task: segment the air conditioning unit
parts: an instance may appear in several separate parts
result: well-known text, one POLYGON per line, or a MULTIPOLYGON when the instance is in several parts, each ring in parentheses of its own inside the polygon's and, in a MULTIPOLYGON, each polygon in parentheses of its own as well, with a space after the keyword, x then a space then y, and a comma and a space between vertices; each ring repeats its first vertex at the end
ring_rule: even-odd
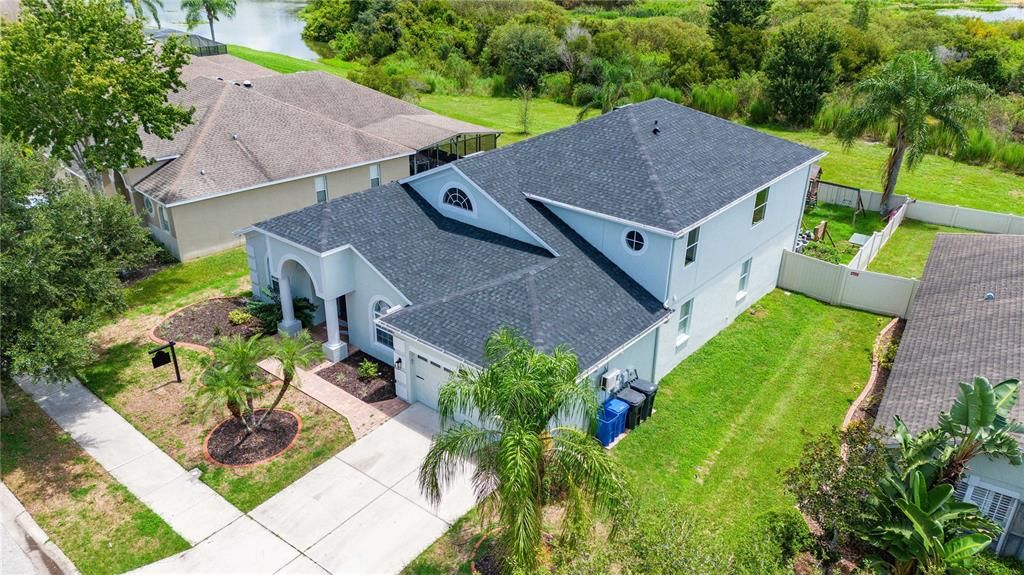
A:
POLYGON ((612 369, 603 374, 601 380, 601 386, 603 390, 609 393, 615 393, 621 389, 624 375, 622 371, 618 369, 612 369))

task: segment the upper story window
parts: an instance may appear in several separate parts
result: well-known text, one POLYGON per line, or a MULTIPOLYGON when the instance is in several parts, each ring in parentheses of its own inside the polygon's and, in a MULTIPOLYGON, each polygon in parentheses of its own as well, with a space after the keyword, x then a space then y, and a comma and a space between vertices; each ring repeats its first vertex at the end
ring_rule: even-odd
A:
MULTIPOLYGON (((389 348, 394 349, 393 335, 375 322, 375 336, 376 342, 389 348)), ((374 304, 372 308, 372 317, 375 320, 384 315, 391 306, 386 300, 378 299, 374 304)))
POLYGON ((769 193, 769 188, 765 188, 757 193, 755 200, 755 205, 752 218, 752 226, 757 224, 764 220, 765 216, 769 193))
POLYGON ((638 253, 644 250, 646 244, 646 240, 643 234, 637 230, 628 230, 624 237, 625 244, 628 250, 638 253))
POLYGON ((473 211, 473 205, 468 195, 463 190, 453 187, 445 191, 442 200, 444 204, 468 211, 473 211))
POLYGON ((145 209, 149 215, 154 215, 154 208, 152 200, 147 196, 143 196, 145 209))
POLYGON ((698 227, 688 232, 687 237, 687 242, 686 246, 684 267, 690 265, 696 260, 698 247, 700 228, 698 227))
POLYGON ((373 187, 379 186, 381 182, 380 173, 380 168, 379 164, 372 164, 369 168, 370 186, 373 187))
POLYGON ((326 176, 321 175, 314 178, 314 186, 317 203, 321 203, 326 202, 328 197, 326 176))

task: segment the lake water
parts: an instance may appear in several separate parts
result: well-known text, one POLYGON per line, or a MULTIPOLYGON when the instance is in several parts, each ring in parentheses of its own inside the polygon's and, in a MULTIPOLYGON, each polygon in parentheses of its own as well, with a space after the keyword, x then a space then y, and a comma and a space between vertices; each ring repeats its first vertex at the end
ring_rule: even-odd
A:
MULTIPOLYGON (((306 42, 300 37, 304 24, 297 13, 307 3, 303 0, 238 0, 235 17, 222 19, 214 24, 216 40, 224 43, 237 44, 260 50, 274 52, 300 58, 314 60, 321 56, 327 56, 326 46, 306 42)), ((161 27, 185 30, 185 16, 179 5, 179 0, 164 0, 164 7, 159 11, 161 27)), ((206 37, 210 35, 208 25, 205 21, 194 28, 193 32, 206 37)))
POLYGON ((967 9, 944 9, 936 11, 938 14, 946 16, 959 16, 973 18, 977 18, 983 21, 992 22, 1011 20, 1024 20, 1024 7, 1008 7, 998 11, 983 11, 967 9))

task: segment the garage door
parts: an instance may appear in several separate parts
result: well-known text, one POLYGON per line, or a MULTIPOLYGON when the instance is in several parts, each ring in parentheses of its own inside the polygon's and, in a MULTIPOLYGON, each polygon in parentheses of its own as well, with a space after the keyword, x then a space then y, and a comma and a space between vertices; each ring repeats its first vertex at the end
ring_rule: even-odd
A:
POLYGON ((422 403, 436 410, 438 402, 440 388, 451 376, 452 370, 445 368, 440 364, 424 356, 416 354, 414 369, 414 397, 415 401, 422 403))

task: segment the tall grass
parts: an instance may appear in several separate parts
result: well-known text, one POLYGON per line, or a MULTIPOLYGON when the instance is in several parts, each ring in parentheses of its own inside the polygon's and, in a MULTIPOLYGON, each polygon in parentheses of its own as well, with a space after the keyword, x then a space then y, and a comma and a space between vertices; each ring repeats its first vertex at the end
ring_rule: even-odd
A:
POLYGON ((995 139, 985 131, 980 129, 969 129, 967 141, 962 144, 957 150, 953 157, 957 161, 980 165, 990 163, 995 157, 998 149, 998 145, 995 139))
POLYGON ((822 134, 829 134, 835 132, 843 119, 851 111, 851 106, 846 102, 826 102, 817 113, 813 121, 814 129, 822 134))
POLYGON ((695 108, 707 113, 726 119, 732 118, 736 114, 738 107, 738 99, 735 94, 728 90, 714 85, 704 86, 705 87, 698 86, 693 89, 691 95, 691 105, 695 108))
POLYGON ((1001 167, 1007 170, 1015 172, 1019 174, 1024 174, 1024 144, 1015 142, 1003 142, 996 155, 995 161, 1001 167))

